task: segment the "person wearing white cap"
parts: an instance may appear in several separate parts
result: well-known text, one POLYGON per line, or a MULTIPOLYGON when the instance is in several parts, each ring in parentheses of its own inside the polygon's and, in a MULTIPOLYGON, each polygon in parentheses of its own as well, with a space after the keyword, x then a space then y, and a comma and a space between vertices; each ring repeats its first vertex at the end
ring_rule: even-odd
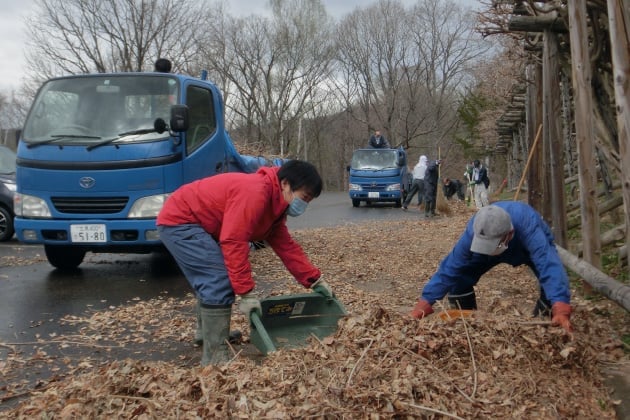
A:
POLYGON ((433 312, 432 304, 448 295, 449 302, 452 307, 464 309, 477 309, 474 287, 482 275, 500 263, 506 263, 515 267, 524 264, 530 267, 540 282, 540 297, 536 304, 534 315, 551 315, 553 325, 559 325, 568 332, 572 331, 570 320, 571 311, 569 281, 555 246, 552 232, 540 215, 529 205, 513 201, 504 201, 480 208, 467 225, 466 229, 452 250, 442 261, 437 271, 423 288, 421 296, 410 315, 416 318, 422 318, 433 312))
POLYGON ((428 159, 425 155, 421 155, 418 161, 413 170, 413 184, 402 205, 402 210, 407 210, 410 203, 412 199, 414 194, 418 193, 418 206, 421 206, 424 196, 424 178, 427 167, 427 163, 428 159))

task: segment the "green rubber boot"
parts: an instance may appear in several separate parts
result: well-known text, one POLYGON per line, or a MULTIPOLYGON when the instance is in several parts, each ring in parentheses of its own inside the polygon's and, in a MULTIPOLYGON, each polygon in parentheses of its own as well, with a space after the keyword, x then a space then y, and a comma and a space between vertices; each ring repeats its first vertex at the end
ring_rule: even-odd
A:
POLYGON ((202 304, 199 307, 201 322, 201 330, 203 342, 201 365, 206 366, 210 364, 216 365, 225 363, 230 360, 230 350, 227 343, 229 332, 231 316, 231 305, 208 307, 202 304))
POLYGON ((194 340, 194 344, 199 346, 203 344, 202 327, 200 309, 200 303, 198 299, 196 302, 196 320, 197 324, 195 332, 194 340))

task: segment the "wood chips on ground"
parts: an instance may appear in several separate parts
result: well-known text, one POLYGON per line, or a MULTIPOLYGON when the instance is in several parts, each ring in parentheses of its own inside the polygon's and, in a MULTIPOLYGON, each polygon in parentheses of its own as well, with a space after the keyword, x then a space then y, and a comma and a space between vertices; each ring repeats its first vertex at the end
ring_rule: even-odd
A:
MULTIPOLYGON (((266 357, 249 357, 236 345, 233 361, 222 367, 198 367, 199 349, 190 345, 190 357, 161 361, 143 360, 141 352, 135 357, 98 363, 71 363, 69 371, 34 390, 19 405, 0 414, 9 418, 154 418, 185 419, 208 418, 274 419, 293 418, 367 419, 440 418, 615 418, 614 405, 599 373, 604 365, 627 362, 619 335, 628 333, 628 315, 606 300, 586 300, 574 295, 573 337, 530 316, 537 294, 537 283, 526 267, 498 266, 483 277, 477 288, 479 310, 470 318, 445 321, 435 315, 419 321, 407 316, 424 284, 462 232, 471 210, 459 205, 452 216, 427 220, 383 222, 293 232, 351 315, 341 320, 337 333, 324 339, 313 338, 307 346, 296 349, 282 349, 266 357)), ((93 346, 107 350, 110 346, 161 345, 192 342, 194 323, 192 315, 193 298, 159 299, 63 318, 62 325, 77 327, 77 334, 41 339, 64 347, 93 346)), ((251 258, 257 280, 267 285, 268 294, 302 293, 303 289, 294 282, 270 249, 255 251, 251 258)), ((16 353, 0 364, 0 373, 9 376, 12 370, 28 368, 29 362, 16 353)), ((234 310, 233 326, 248 335, 249 328, 243 315, 234 310)), ((11 394, 13 384, 6 385, 5 394, 11 394)), ((47 358, 45 351, 33 357, 47 358)))

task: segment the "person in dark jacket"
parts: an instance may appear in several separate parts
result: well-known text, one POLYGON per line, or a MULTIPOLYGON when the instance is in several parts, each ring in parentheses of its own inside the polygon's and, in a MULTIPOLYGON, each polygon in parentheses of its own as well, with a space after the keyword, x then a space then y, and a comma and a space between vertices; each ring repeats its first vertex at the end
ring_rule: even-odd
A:
POLYGON ((433 312, 432 304, 448 295, 449 302, 452 307, 464 309, 477 309, 474 287, 482 275, 500 263, 506 263, 515 267, 524 264, 530 267, 538 279, 540 286, 540 297, 536 303, 533 315, 552 315, 552 325, 559 325, 568 332, 572 331, 570 320, 571 311, 569 281, 555 246, 552 232, 540 215, 530 206, 521 202, 503 201, 484 207, 478 211, 468 223, 466 229, 450 253, 442 260, 437 271, 429 280, 422 290, 421 296, 410 315, 416 318, 422 318, 433 312))
POLYGON ((435 211, 437 196, 437 189, 439 174, 439 165, 441 164, 441 160, 433 160, 435 161, 430 161, 427 167, 424 178, 424 193, 425 209, 424 213, 425 217, 431 217, 436 215, 435 211))
POLYGON ((449 201, 456 193, 459 200, 465 200, 465 185, 458 180, 457 179, 453 180, 449 178, 445 178, 443 182, 443 191, 445 196, 449 201))
POLYGON ((380 131, 376 130, 369 140, 368 146, 372 148, 391 148, 390 144, 384 136, 382 136, 380 131))
POLYGON ((287 216, 299 216, 305 211, 309 202, 321 194, 322 180, 315 167, 306 161, 291 160, 278 167, 262 167, 255 173, 225 173, 205 178, 182 186, 169 196, 157 218, 157 223, 161 240, 174 258, 193 289, 198 301, 198 334, 203 344, 202 365, 223 363, 229 360, 228 340, 232 305, 236 296, 240 296, 239 309, 249 317, 251 311, 261 311, 260 302, 254 294, 255 283, 249 259, 250 242, 265 241, 275 252, 295 279, 305 287, 329 297, 333 295, 329 285, 322 279, 320 270, 311 263, 298 243, 293 240, 286 225, 287 216))

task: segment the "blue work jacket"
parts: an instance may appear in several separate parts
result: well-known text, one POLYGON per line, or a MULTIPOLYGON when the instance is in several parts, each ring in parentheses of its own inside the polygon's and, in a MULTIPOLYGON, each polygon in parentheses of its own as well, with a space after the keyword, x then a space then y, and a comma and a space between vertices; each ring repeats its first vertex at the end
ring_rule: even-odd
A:
MULTIPOLYGON (((555 247, 553 235, 549 227, 539 214, 529 205, 513 201, 503 201, 492 204, 502 208, 510 215, 514 229, 514 236, 508 244, 508 249, 498 256, 492 256, 470 252, 473 235, 474 215, 468 223, 465 231, 452 250, 441 262, 437 272, 429 280, 422 291, 422 297, 431 304, 441 299, 448 293, 455 295, 471 290, 483 274, 500 263, 506 263, 515 267, 524 264, 532 269, 551 304, 558 302, 570 303, 570 293, 568 277, 555 247)), ((509 283, 509 277, 504 280, 509 283)))

